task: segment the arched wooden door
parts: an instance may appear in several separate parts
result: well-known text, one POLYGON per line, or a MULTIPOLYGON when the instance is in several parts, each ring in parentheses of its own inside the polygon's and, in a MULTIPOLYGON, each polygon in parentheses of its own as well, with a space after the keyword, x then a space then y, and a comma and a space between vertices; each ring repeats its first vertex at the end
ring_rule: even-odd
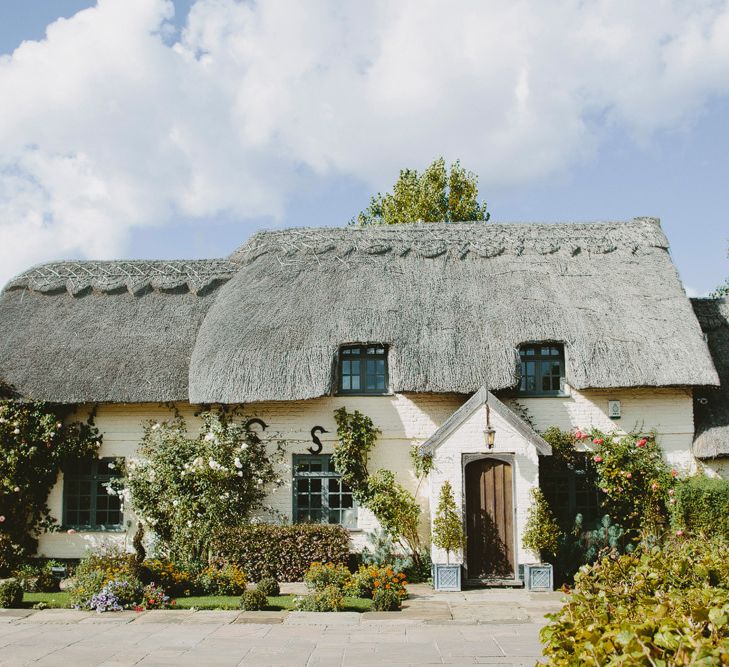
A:
POLYGON ((512 464, 502 460, 485 458, 467 464, 465 470, 467 549, 467 570, 469 579, 513 579, 515 574, 514 551, 514 524, 512 474, 512 464))

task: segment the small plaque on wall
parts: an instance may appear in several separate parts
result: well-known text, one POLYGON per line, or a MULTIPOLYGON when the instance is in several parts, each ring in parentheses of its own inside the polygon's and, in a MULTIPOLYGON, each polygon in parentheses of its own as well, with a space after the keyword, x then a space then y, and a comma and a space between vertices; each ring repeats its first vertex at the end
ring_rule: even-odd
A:
POLYGON ((621 419, 621 402, 618 400, 608 400, 608 416, 612 419, 621 419))

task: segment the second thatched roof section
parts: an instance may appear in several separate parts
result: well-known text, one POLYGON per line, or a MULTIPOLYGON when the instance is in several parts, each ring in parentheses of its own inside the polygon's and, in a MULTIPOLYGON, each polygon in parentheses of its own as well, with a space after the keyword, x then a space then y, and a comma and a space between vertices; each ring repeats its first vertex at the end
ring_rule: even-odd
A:
POLYGON ((692 299, 693 306, 705 335, 721 381, 721 387, 704 388, 695 393, 695 413, 696 437, 693 447, 693 454, 699 458, 729 457, 729 299, 724 299, 692 299))
POLYGON ((346 343, 383 343, 389 346, 390 384, 395 392, 472 392, 485 385, 494 391, 518 384, 518 346, 525 342, 564 341, 568 383, 577 388, 691 385, 714 385, 719 382, 703 336, 668 253, 668 243, 656 219, 636 219, 629 222, 581 224, 420 224, 386 227, 285 230, 258 234, 229 258, 241 268, 219 291, 199 330, 190 367, 190 399, 194 402, 240 402, 305 399, 331 393, 335 384, 337 348, 346 343))

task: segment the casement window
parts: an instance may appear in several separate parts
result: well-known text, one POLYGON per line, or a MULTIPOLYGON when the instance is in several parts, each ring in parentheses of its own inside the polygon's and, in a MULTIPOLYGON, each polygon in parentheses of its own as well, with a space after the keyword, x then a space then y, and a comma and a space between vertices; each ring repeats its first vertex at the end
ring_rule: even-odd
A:
POLYGON ((84 530, 117 530, 122 528, 123 520, 120 497, 108 494, 107 483, 120 475, 113 458, 104 458, 99 460, 75 462, 64 471, 64 486, 63 523, 66 527, 84 530))
POLYGON ((357 525, 357 508, 350 489, 341 479, 340 475, 335 470, 330 455, 295 455, 293 459, 293 515, 295 523, 314 523, 339 524, 349 529, 355 529, 357 525))
POLYGON ((550 343, 546 344, 532 344, 522 345, 519 350, 521 366, 520 384, 518 390, 518 395, 531 396, 549 396, 560 395, 564 393, 565 364, 564 359, 564 347, 560 344, 550 343))
POLYGON ((554 457, 539 457, 539 483, 544 496, 561 526, 566 530, 572 530, 575 517, 579 512, 583 518, 583 524, 588 527, 601 517, 600 494, 594 467, 584 455, 584 460, 578 460, 575 465, 568 466, 554 457))
POLYGON ((339 370, 338 389, 338 394, 387 394, 388 387, 387 348, 383 345, 352 345, 340 348, 338 370, 339 370))

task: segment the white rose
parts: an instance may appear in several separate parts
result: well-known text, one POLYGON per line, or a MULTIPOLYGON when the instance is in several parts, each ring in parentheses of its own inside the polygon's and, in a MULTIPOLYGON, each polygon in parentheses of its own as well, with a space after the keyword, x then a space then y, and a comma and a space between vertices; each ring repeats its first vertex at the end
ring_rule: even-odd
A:
POLYGON ((234 464, 236 468, 240 469, 242 468, 242 464, 239 458, 236 457, 234 460, 234 464))
POLYGON ((209 441, 213 441, 215 438, 214 434, 212 432, 208 432, 204 437, 204 440, 209 441))
POLYGON ((13 432, 16 435, 20 434, 20 430, 17 428, 15 428, 13 432))
POLYGON ((246 443, 242 443, 240 447, 241 450, 246 450, 248 448, 248 444, 246 443))
POLYGON ((238 471, 237 474, 239 477, 243 477, 243 473, 242 471, 238 471))

